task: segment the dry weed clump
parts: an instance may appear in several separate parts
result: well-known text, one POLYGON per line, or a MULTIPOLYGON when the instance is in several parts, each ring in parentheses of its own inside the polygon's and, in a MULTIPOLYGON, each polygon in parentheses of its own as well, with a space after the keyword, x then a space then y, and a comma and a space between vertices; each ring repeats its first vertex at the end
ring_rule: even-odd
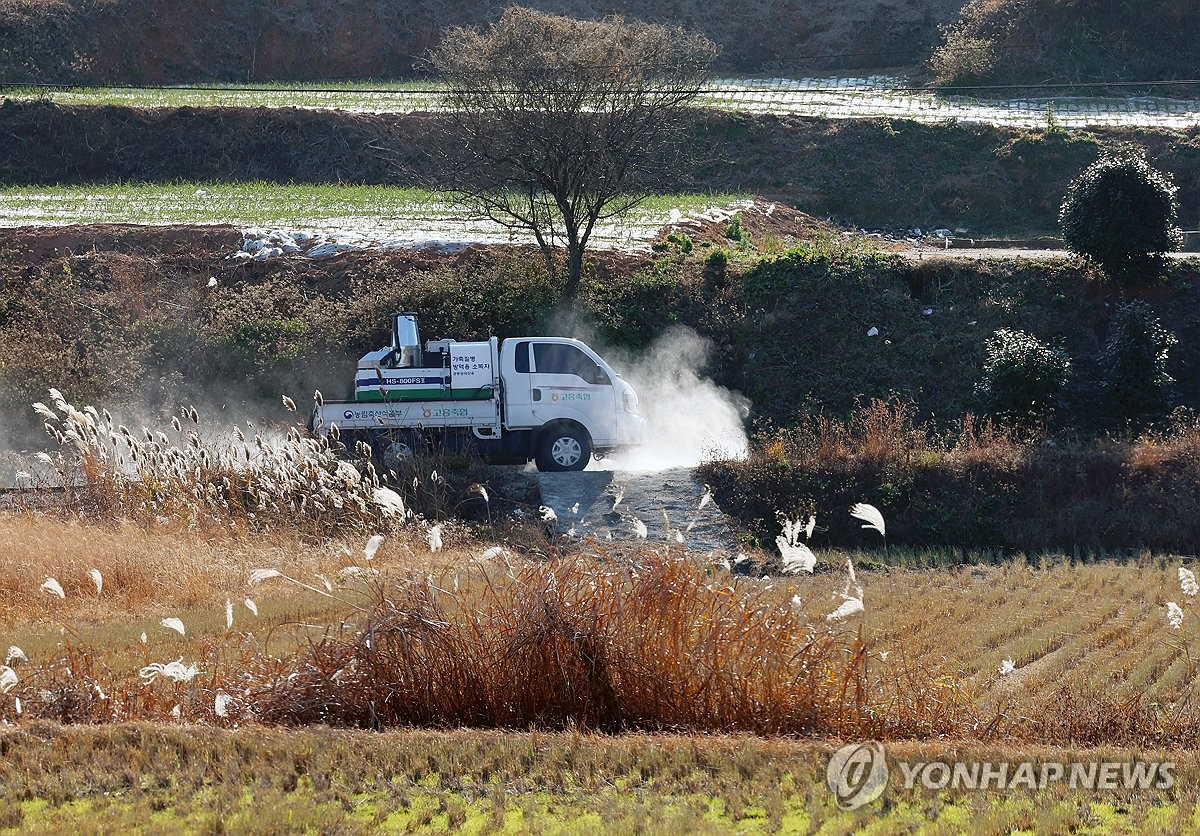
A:
POLYGON ((1200 471, 1200 418, 1181 410, 1165 429, 1142 434, 1131 442, 1126 457, 1126 466, 1132 475, 1149 479, 1184 476, 1200 471))
POLYGON ((868 646, 856 631, 811 621, 792 601, 778 601, 768 587, 709 572, 684 556, 646 552, 632 564, 597 566, 591 559, 576 557, 530 565, 482 564, 468 577, 414 577, 381 598, 360 631, 351 637, 333 636, 315 644, 253 693, 254 717, 269 723, 298 724, 315 723, 367 727, 410 725, 667 730, 744 731, 762 734, 890 735, 957 732, 974 721, 966 696, 940 682, 917 678, 883 681, 870 675, 868 646))
MULTIPOLYGON (((389 542, 382 534, 366 539, 359 562, 335 571, 322 566, 257 566, 243 575, 245 587, 284 586, 311 599, 284 622, 264 623, 265 635, 234 628, 234 591, 226 588, 193 612, 200 626, 198 641, 177 616, 158 619, 162 637, 149 645, 143 632, 137 665, 119 648, 102 651, 86 646, 75 630, 63 650, 37 647, 36 663, 16 647, 0 687, 12 701, 0 700, 0 717, 48 717, 63 722, 104 722, 143 719, 378 727, 400 725, 736 731, 770 734, 887 735, 949 732, 977 723, 967 695, 947 681, 917 676, 872 676, 870 645, 853 625, 864 610, 863 593, 850 562, 840 608, 811 618, 789 584, 784 590, 688 559, 681 546, 661 553, 643 547, 618 561, 603 551, 524 563, 500 545, 448 562, 436 526, 404 547, 425 539, 429 554, 422 565, 392 563, 390 578, 373 565, 389 542), (226 597, 224 632, 214 622, 219 608, 211 599, 226 597), (363 587, 374 589, 374 604, 363 605, 363 587)), ((54 611, 81 597, 81 579, 103 577, 100 569, 79 567, 64 589, 54 582, 54 611)), ((877 510, 862 503, 852 513, 882 536, 885 524, 877 510)), ((258 607, 248 596, 243 604, 257 619, 258 607)), ((29 585, 50 565, 41 560, 29 585)))
MULTIPOLYGON (((194 529, 264 530, 282 526, 319 535, 386 530, 411 516, 399 495, 384 486, 369 460, 363 471, 338 457, 333 446, 338 440, 308 438, 293 426, 284 434, 255 433, 251 441, 236 425, 226 441, 213 442, 201 435, 200 417, 194 408, 184 410, 184 420, 172 419, 172 436, 145 428, 139 434, 115 422, 109 413, 87 406, 81 411, 68 404, 58 389, 50 389, 51 405, 35 402, 34 409, 44 419, 46 432, 61 446, 58 454, 39 453, 41 472, 21 474, 32 484, 62 486, 71 504, 82 513, 106 518, 121 517, 166 524, 177 520, 194 529)), ((296 405, 284 397, 285 406, 294 411, 296 405)))

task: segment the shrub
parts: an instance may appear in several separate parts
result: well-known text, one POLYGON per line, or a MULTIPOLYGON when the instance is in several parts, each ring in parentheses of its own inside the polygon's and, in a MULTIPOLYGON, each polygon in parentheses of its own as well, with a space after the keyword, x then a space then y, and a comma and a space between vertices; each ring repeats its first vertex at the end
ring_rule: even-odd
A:
POLYGON ((1149 305, 1140 301, 1132 301, 1118 308, 1113 318, 1108 338, 1099 357, 1102 374, 1102 387, 1112 415, 1119 420, 1140 423, 1165 415, 1169 404, 1169 390, 1174 381, 1166 371, 1169 349, 1179 341, 1163 328, 1149 305))
POLYGON ((944 43, 935 50, 930 59, 930 65, 939 81, 948 84, 958 84, 978 82, 987 79, 993 70, 996 62, 996 47, 990 40, 972 36, 960 25, 943 29, 944 43))
POLYGON ((705 260, 705 266, 709 271, 718 275, 723 275, 728 267, 729 257, 729 252, 723 248, 715 248, 709 252, 705 260))
POLYGON ((1163 254, 1181 247, 1182 233, 1175 224, 1177 211, 1176 188, 1170 175, 1152 168, 1140 152, 1123 151, 1101 157, 1070 184, 1061 207, 1059 220, 1064 240, 1069 249, 1096 262, 1116 281, 1124 283, 1153 278, 1160 274, 1164 264, 1163 254))
POLYGON ((1053 348, 1030 334, 1017 330, 999 329, 986 342, 982 379, 976 388, 976 395, 984 409, 995 415, 1019 421, 1047 417, 1059 404, 1071 372, 1071 360, 1063 350, 1053 348))
POLYGON ((694 241, 689 235, 681 233, 673 233, 668 235, 666 240, 677 248, 679 252, 685 255, 691 253, 694 247, 694 241))
POLYGON ((1171 422, 1135 438, 1109 439, 1100 444, 1041 444, 1020 431, 968 415, 953 423, 917 422, 902 401, 866 403, 846 419, 815 416, 794 427, 758 433, 746 458, 709 461, 700 466, 697 477, 710 486, 720 509, 768 549, 781 530, 775 512, 817 516, 825 548, 880 550, 883 544, 846 512, 853 504, 865 501, 877 506, 886 518, 889 555, 876 555, 879 561, 909 563, 978 561, 982 557, 956 550, 985 548, 994 560, 1017 549, 1028 554, 1078 550, 1098 555, 1117 550, 1193 553, 1200 538, 1200 482, 1194 477, 1200 462, 1200 419, 1180 410, 1171 422))
POLYGON ((725 237, 730 240, 744 246, 748 245, 750 238, 749 233, 742 224, 741 215, 735 215, 727 225, 725 231, 725 237))

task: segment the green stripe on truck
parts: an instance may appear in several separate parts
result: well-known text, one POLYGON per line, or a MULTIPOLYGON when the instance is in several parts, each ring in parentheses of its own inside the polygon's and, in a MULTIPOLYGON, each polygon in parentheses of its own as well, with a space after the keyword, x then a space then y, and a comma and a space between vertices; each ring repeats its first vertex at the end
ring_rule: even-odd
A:
POLYGON ((492 397, 492 389, 474 390, 463 390, 447 391, 441 388, 431 389, 405 389, 397 390, 361 390, 356 393, 355 402, 398 402, 444 400, 486 400, 492 397))

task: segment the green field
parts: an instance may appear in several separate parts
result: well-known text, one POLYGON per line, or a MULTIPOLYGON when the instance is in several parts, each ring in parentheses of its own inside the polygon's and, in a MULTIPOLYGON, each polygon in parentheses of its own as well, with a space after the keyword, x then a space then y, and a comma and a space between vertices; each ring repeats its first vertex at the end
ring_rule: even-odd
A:
POLYGON ((161 88, 120 87, 86 88, 10 88, 0 91, 0 95, 17 100, 47 100, 62 104, 112 105, 143 108, 162 107, 290 107, 360 111, 401 112, 429 109, 436 106, 437 83, 426 81, 363 80, 342 82, 298 82, 180 86, 161 88))
MULTIPOLYGON (((449 195, 419 189, 354 185, 289 185, 259 182, 235 184, 219 183, 129 184, 43 187, 0 186, 0 226, 13 227, 94 223, 171 224, 227 224, 263 227, 329 228, 381 241, 414 238, 459 238, 499 243, 512 239, 508 231, 453 204, 449 195)), ((653 196, 620 220, 599 226, 595 237, 602 246, 623 247, 647 242, 671 217, 672 209, 686 215, 732 204, 749 196, 733 194, 680 194, 653 196)))

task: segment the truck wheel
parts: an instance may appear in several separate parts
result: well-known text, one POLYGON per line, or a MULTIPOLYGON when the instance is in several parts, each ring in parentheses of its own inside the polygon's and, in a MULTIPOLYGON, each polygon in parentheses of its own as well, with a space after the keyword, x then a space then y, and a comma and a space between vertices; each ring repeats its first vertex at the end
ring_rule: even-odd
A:
POLYGON ((582 471, 591 459, 591 443, 587 432, 581 428, 566 423, 544 431, 540 438, 536 458, 536 464, 539 471, 548 472, 582 471))
POLYGON ((378 463, 382 468, 384 473, 390 471, 397 472, 414 456, 416 439, 412 434, 406 432, 396 435, 379 433, 373 440, 373 448, 378 463))
POLYGON ((409 460, 413 457, 412 447, 404 441, 395 440, 388 442, 384 445, 381 458, 387 470, 398 471, 409 460))

